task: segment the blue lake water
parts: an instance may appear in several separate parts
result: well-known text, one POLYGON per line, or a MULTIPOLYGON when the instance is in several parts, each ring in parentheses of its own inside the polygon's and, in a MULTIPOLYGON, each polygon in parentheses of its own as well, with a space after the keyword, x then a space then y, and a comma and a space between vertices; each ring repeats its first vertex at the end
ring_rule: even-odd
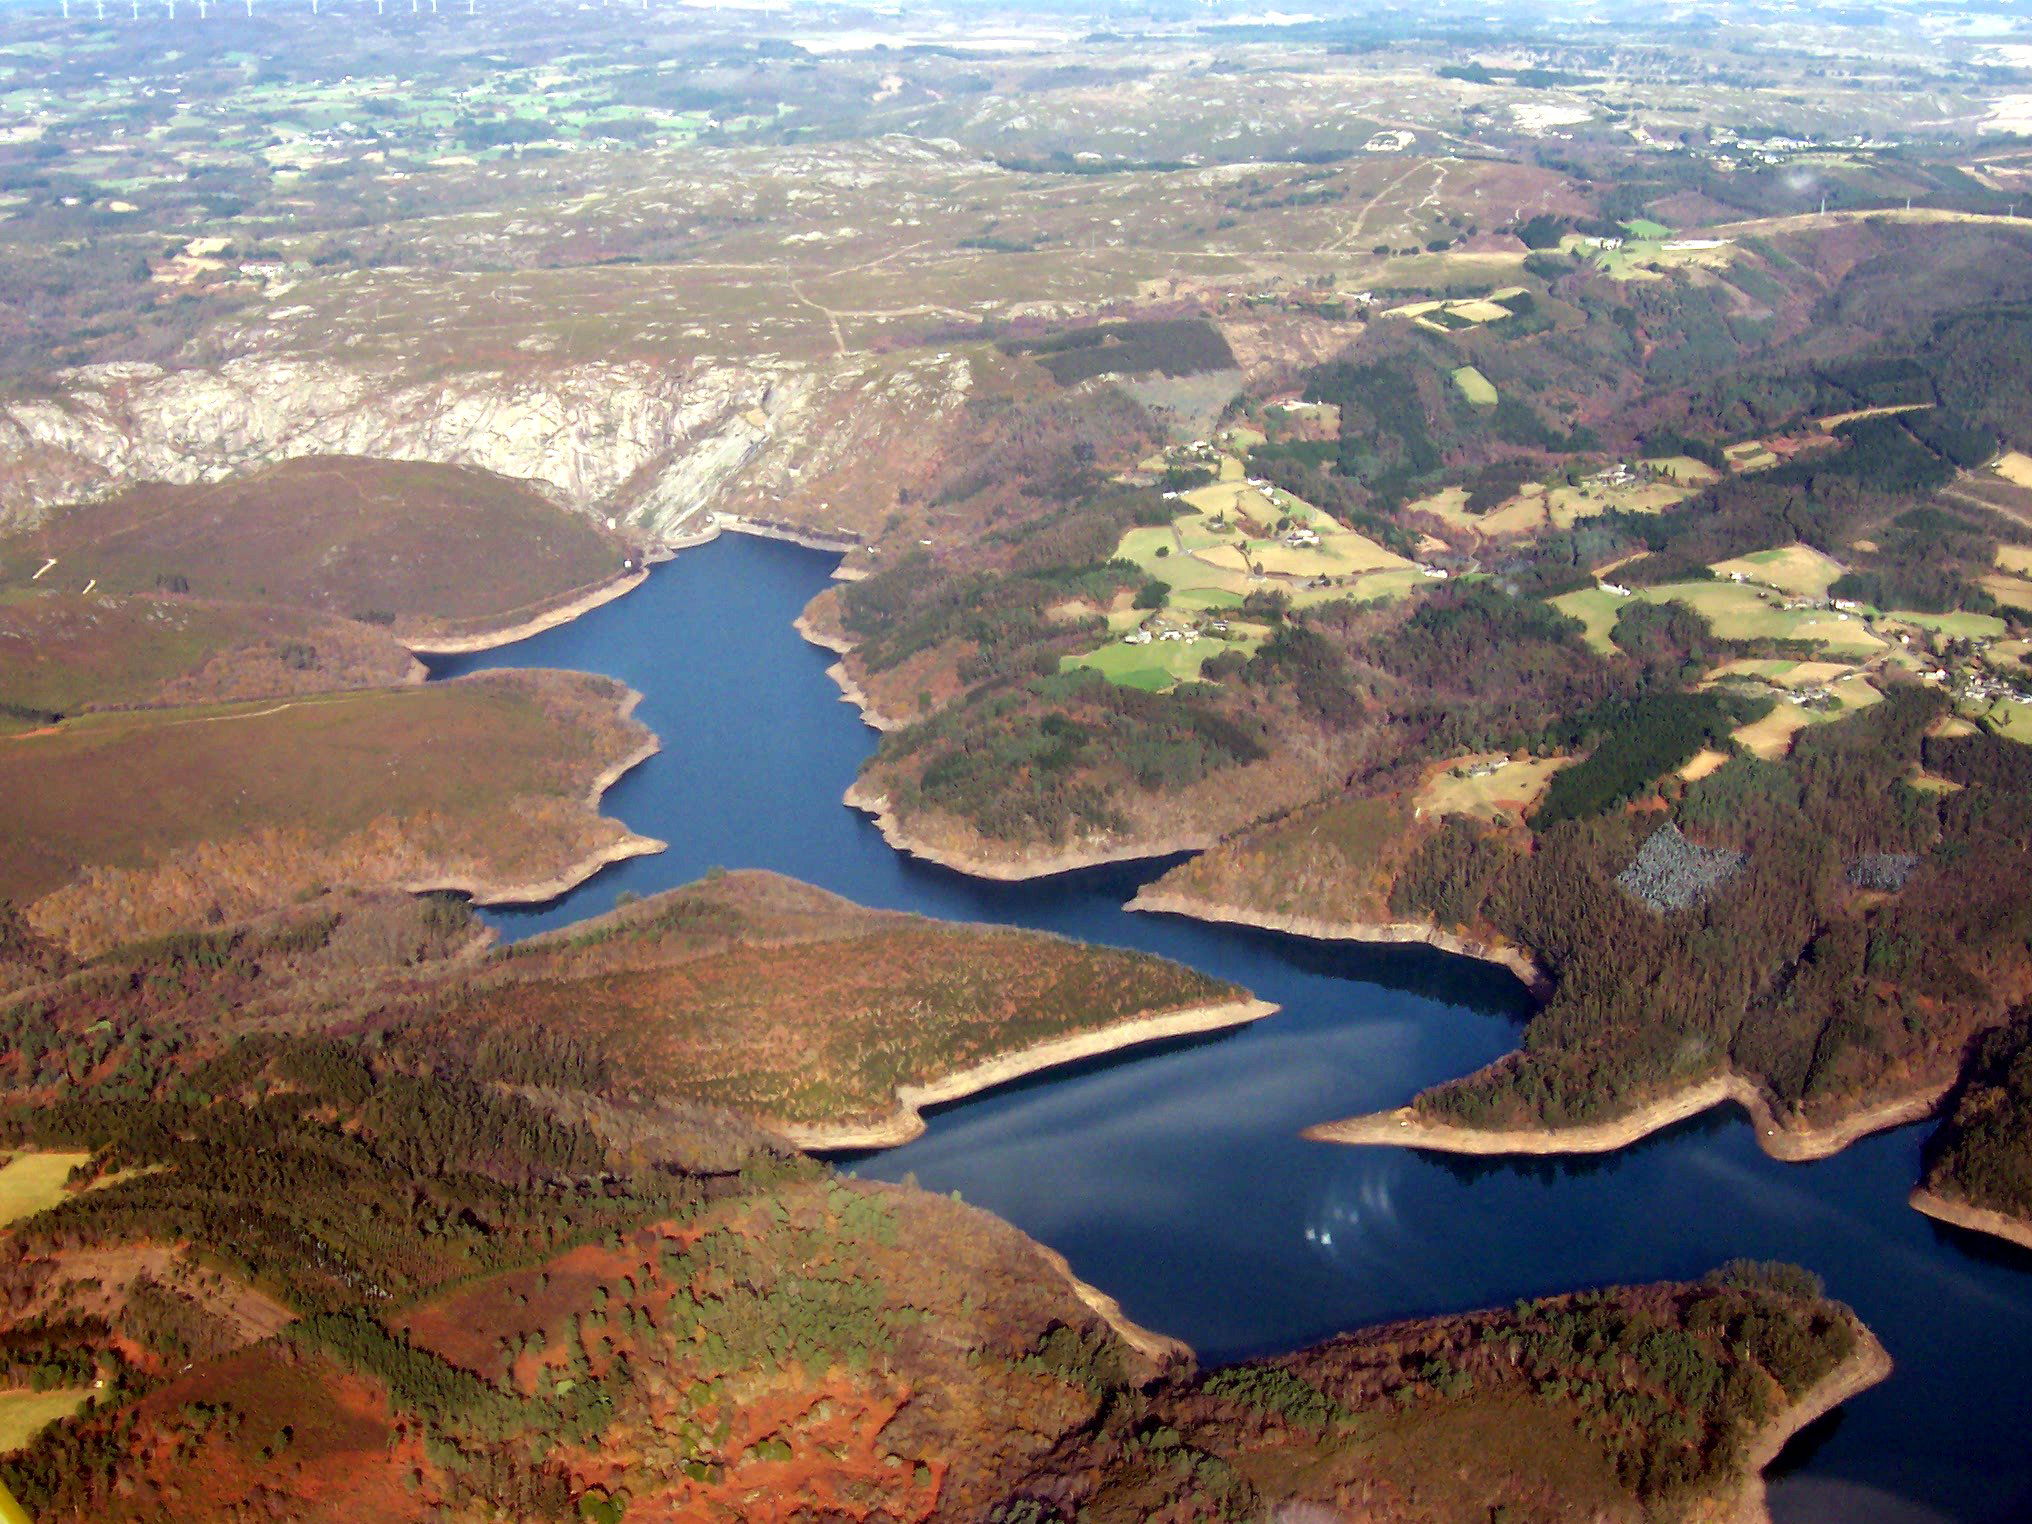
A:
POLYGON ((1733 1257, 1784 1258, 1813 1268, 1876 1329, 1899 1366, 1894 1376, 1797 1440, 1774 1474, 1772 1508, 1781 1524, 2032 1518, 2032 1255, 1933 1222, 1908 1208, 1926 1125, 1879 1134, 1822 1163, 1795 1166, 1766 1159, 1737 1112, 1701 1117, 1614 1155, 1566 1160, 1478 1160, 1303 1142, 1298 1131, 1312 1122, 1385 1107, 1513 1048, 1531 1001, 1507 973, 1421 948, 1362 948, 1122 911, 1122 902, 1166 864, 1147 862, 1010 885, 980 881, 897 854, 840 797, 876 740, 824 673, 832 658, 795 635, 791 620, 826 583, 834 558, 785 544, 731 536, 682 555, 627 598, 516 646, 435 664, 441 677, 506 665, 605 672, 646 695, 638 712, 664 749, 609 791, 604 809, 671 848, 610 868, 559 902, 488 914, 512 938, 607 910, 622 890, 646 894, 690 881, 714 866, 773 868, 874 906, 1034 927, 1165 955, 1246 986, 1284 1009, 1247 1029, 1053 1072, 941 1110, 918 1142, 854 1162, 857 1173, 958 1192, 1053 1246, 1141 1322, 1189 1341, 1208 1362, 1294 1348, 1346 1328, 1596 1284, 1695 1276, 1733 1257))

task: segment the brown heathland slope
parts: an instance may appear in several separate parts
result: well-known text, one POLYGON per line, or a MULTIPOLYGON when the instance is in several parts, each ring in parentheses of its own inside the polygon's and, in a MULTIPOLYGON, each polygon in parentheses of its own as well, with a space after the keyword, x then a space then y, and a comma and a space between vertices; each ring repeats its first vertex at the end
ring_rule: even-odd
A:
POLYGON ((78 596, 74 593, 38 593, 0 599, 0 705, 24 728, 91 709, 225 702, 405 683, 422 677, 422 666, 387 631, 308 610, 160 596, 78 596))
POLYGON ((57 560, 40 581, 78 591, 96 578, 99 591, 142 592, 168 587, 211 598, 286 604, 393 624, 404 635, 458 634, 517 622, 621 574, 625 550, 600 524, 551 503, 526 484, 477 470, 415 462, 326 457, 294 460, 220 482, 181 486, 153 484, 60 511, 35 528, 0 540, 5 583, 24 584, 48 558, 57 560))
POLYGON ((899 1087, 914 1087, 1057 1040, 1091 1033, 1100 1052, 1141 1019, 1211 1007, 1242 1007, 1248 992, 1164 960, 1009 928, 938 923, 921 917, 867 910, 820 890, 766 873, 722 875, 517 946, 493 959, 456 1001, 432 1016, 433 1041, 455 1050, 499 1049, 533 1025, 597 1058, 604 1092, 614 1099, 676 1098, 728 1107, 771 1124, 811 1126, 891 1116, 899 1087))
POLYGON ((626 717, 628 694, 609 680, 565 673, 499 673, 442 684, 226 708, 93 716, 0 745, 0 833, 10 844, 0 875, 0 896, 31 903, 36 926, 76 946, 98 946, 218 915, 236 919, 328 885, 459 886, 490 896, 554 894, 600 862, 650 847, 595 811, 590 796, 653 746, 645 729, 626 717))

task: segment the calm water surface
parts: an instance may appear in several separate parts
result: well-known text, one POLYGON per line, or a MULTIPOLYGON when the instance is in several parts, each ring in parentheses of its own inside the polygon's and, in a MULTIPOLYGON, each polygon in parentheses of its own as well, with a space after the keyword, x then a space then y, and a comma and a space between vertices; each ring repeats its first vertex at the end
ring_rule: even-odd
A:
POLYGON ((874 906, 1033 927, 1162 954, 1246 986, 1284 1007, 1278 1016, 1236 1032, 1054 1072, 942 1110, 917 1143, 856 1161, 859 1174, 958 1191, 1052 1245, 1140 1321, 1189 1341, 1209 1362, 1289 1349, 1349 1327, 1600 1283, 1695 1276, 1734 1256, 1782 1257, 1812 1267, 1874 1327, 1898 1363, 1896 1375, 1796 1441, 1771 1489, 1780 1524, 2032 1518, 2032 1256, 1934 1223, 1904 1205, 1919 1168, 1924 1125, 1875 1136, 1820 1164, 1769 1161, 1735 1112, 1702 1117, 1612 1156, 1571 1160, 1479 1160, 1303 1142, 1298 1130, 1318 1120, 1390 1106, 1513 1047, 1530 1000, 1507 973, 1424 949, 1358 948, 1122 911, 1122 902, 1166 863, 1099 869, 1016 886, 980 882, 897 854, 840 797, 876 740, 823 674, 832 657, 797 638, 790 621, 827 580, 833 558, 779 543, 730 536, 659 569, 640 590, 569 625, 500 651, 439 662, 439 676, 504 666, 552 666, 612 674, 646 695, 638 713, 664 747, 605 796, 605 811, 671 844, 667 853, 614 866, 557 903, 490 916, 512 938, 609 909, 622 890, 646 894, 690 881, 714 866, 776 869, 874 906))

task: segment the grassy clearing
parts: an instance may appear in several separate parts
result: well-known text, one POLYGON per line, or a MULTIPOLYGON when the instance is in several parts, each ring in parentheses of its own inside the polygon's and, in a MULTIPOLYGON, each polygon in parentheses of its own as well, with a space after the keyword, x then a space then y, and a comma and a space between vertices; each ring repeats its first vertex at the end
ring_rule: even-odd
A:
POLYGON ((1999 546, 1994 562, 2000 570, 2009 573, 2032 576, 2032 545, 2020 545, 2008 544, 1999 546))
MULTIPOLYGON (((1244 479, 1211 484, 1183 493, 1178 500, 1187 509, 1168 526, 1139 527, 1125 532, 1115 553, 1170 589, 1166 607, 1200 614, 1237 606, 1251 589, 1273 584, 1299 602, 1402 596, 1421 580, 1416 564, 1342 525, 1328 513, 1282 490, 1257 488, 1244 479), (1284 521, 1310 531, 1318 543, 1307 544, 1269 537, 1269 530, 1284 521), (1331 588, 1309 585, 1330 578, 1331 588)), ((1134 676, 1134 686, 1167 685, 1181 675, 1197 675, 1198 665, 1173 652, 1159 659, 1151 648, 1142 648, 1148 659, 1134 662, 1124 653, 1075 658, 1077 664, 1134 676)))
POLYGON ((1197 681, 1207 660, 1230 649, 1252 656, 1268 637, 1268 631, 1258 625, 1232 626, 1225 637, 1204 636, 1192 641, 1155 639, 1141 646, 1118 641, 1081 656, 1067 657, 1061 663, 1061 671, 1082 668, 1096 671, 1118 685, 1154 692, 1166 691, 1182 681, 1197 681))
MULTIPOLYGON (((1633 233, 1616 248, 1593 247, 1581 235, 1569 235, 1561 242, 1562 251, 1587 257, 1601 270, 1620 281, 1655 281, 1663 278, 1666 271, 1693 268, 1715 270, 1727 267, 1736 257, 1737 246, 1731 241, 1696 238, 1677 239, 1659 233, 1641 237, 1633 233)), ((1648 230, 1662 226, 1640 219, 1641 225, 1648 230)))
POLYGON ((1275 541, 1250 541, 1247 548, 1250 560, 1265 573, 1306 578, 1321 576, 1354 576, 1370 572, 1407 569, 1413 564, 1359 533, 1345 531, 1321 536, 1318 546, 1294 546, 1275 541))
POLYGON ((2017 609, 2032 609, 2032 581, 2024 577, 1995 573, 1979 578, 1979 585, 2001 604, 2017 609))
POLYGON ((1719 473, 1705 463, 1688 456, 1671 456, 1645 460, 1645 464, 1675 482, 1697 488, 1718 479, 1719 473))
POLYGON ((1419 816, 1461 814, 1485 818, 1503 815, 1523 816, 1538 802, 1556 772, 1572 760, 1564 757, 1511 760, 1500 753, 1459 757, 1429 776, 1414 797, 1414 809, 1419 816), (1477 774, 1479 769, 1493 766, 1495 770, 1477 774))
POLYGON ((0 1392, 0 1454, 8 1454, 23 1449, 50 1423, 78 1412, 91 1395, 89 1389, 57 1389, 46 1391, 27 1390, 0 1392))
POLYGON ((1723 453, 1732 470, 1738 473, 1761 471, 1776 466, 1779 462, 1778 457, 1760 441, 1747 441, 1725 447, 1723 453))
POLYGON ((1828 686, 1839 703, 1835 707, 1819 708, 1804 704, 1781 703, 1766 716, 1733 732, 1733 739, 1753 754, 1767 760, 1775 760, 1787 754, 1797 733, 1814 725, 1836 719, 1881 701, 1882 695, 1866 678, 1856 676, 1828 686))
POLYGON ((2032 488, 2032 454, 2014 450, 2007 450, 1989 467, 1994 473, 2015 486, 2032 488))
POLYGON ((1464 366, 1454 370, 1451 374, 1454 383, 1468 402, 1478 407, 1495 407, 1500 399, 1498 389, 1474 366, 1464 366))
POLYGON ((1685 781, 1692 782, 1708 776, 1725 766, 1730 759, 1727 753, 1711 749, 1703 749, 1678 770, 1678 776, 1685 781))
POLYGON ((2021 640, 1995 641, 1984 650, 1984 658, 1990 665, 2006 670, 2024 670, 2028 656, 2032 656, 2032 640, 2021 640))
POLYGON ((67 1197, 66 1183, 72 1169, 89 1162, 91 1155, 87 1152, 24 1152, 12 1156, 0 1169, 0 1227, 36 1214, 58 1204, 67 1197))
POLYGON ((1597 587, 1575 591, 1550 600, 1550 606, 1584 624, 1586 642, 1601 654, 1612 655, 1617 651, 1610 637, 1623 606, 1629 601, 1597 587))
POLYGON ((1674 482, 1635 481, 1619 485, 1592 483, 1576 486, 1524 483, 1515 497, 1484 514, 1476 515, 1466 511, 1466 489, 1450 488, 1414 503, 1411 508, 1433 514, 1452 527, 1490 538, 1528 535, 1547 529, 1566 529, 1581 521, 1612 511, 1647 514, 1660 512, 1686 499, 1694 488, 1674 482))
POLYGON ((1832 583, 1845 573, 1846 567, 1806 545, 1795 544, 1714 563, 1712 569, 1724 579, 1734 575, 1796 597, 1823 599, 1832 583))
POLYGON ((1995 616, 1963 612, 1937 613, 1924 613, 1908 611, 1891 611, 1884 617, 1951 638, 1993 640, 2002 638, 2006 632, 2005 621, 1995 616))
POLYGON ((1707 619, 1718 637, 1730 640, 1781 639, 1810 641, 1832 654, 1871 656, 1884 649, 1884 642, 1857 617, 1815 609, 1783 609, 1773 593, 1747 585, 1728 582, 1686 582, 1641 589, 1636 594, 1654 602, 1677 601, 1695 609, 1707 619))
POLYGON ((1935 405, 1931 403, 1907 403, 1864 408, 1825 416, 1816 420, 1816 426, 1825 432, 1831 433, 1844 424, 1877 417, 1893 416, 1911 412, 1929 410, 1935 405))
POLYGON ((1712 679, 1740 678, 1764 682, 1778 688, 1795 689, 1823 686, 1850 673, 1853 669, 1849 663, 1743 659, 1727 663, 1717 668, 1710 675, 1712 679))
POLYGON ((1999 699, 1982 717, 1982 724, 1998 736, 2032 746, 2032 704, 2020 703, 2007 699, 1999 699))

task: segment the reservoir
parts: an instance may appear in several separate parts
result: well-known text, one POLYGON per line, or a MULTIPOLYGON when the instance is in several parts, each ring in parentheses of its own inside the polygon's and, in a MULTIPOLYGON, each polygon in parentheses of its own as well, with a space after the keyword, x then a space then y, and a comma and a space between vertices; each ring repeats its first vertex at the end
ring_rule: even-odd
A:
POLYGON ((897 854, 841 796, 877 740, 824 674, 833 657, 797 637, 791 621, 826 583, 835 558, 782 543, 730 536, 682 554, 627 597, 510 648, 433 663, 438 677, 493 667, 557 667, 609 674, 645 694, 637 714, 664 747, 607 793, 602 809, 670 850, 613 866, 556 903, 488 915, 510 939, 602 911, 623 891, 652 894, 721 867, 771 868, 868 904, 949 919, 1010 923, 1164 955, 1242 985, 1284 1008, 1273 1018, 1229 1033, 1051 1072, 937 1111, 916 1143, 851 1162, 856 1173, 960 1193, 1058 1250, 1138 1321, 1190 1342, 1207 1363, 1292 1349, 1348 1328, 1599 1284, 1698 1276, 1732 1258, 1783 1258, 1809 1267, 1870 1323, 1898 1364, 1894 1376, 1800 1436, 1773 1472, 1772 1511, 1781 1524, 1983 1524, 2032 1516, 2032 1254, 1934 1222, 1906 1206, 1930 1122, 1876 1135, 1819 1164, 1786 1164, 1765 1158, 1738 1111, 1710 1113, 1613 1155, 1572 1158, 1477 1159, 1303 1142, 1310 1123, 1387 1107, 1514 1048, 1532 1002, 1507 972, 1428 949, 1331 944, 1122 910, 1122 902, 1169 863, 1135 863, 1011 885, 978 880, 897 854))

